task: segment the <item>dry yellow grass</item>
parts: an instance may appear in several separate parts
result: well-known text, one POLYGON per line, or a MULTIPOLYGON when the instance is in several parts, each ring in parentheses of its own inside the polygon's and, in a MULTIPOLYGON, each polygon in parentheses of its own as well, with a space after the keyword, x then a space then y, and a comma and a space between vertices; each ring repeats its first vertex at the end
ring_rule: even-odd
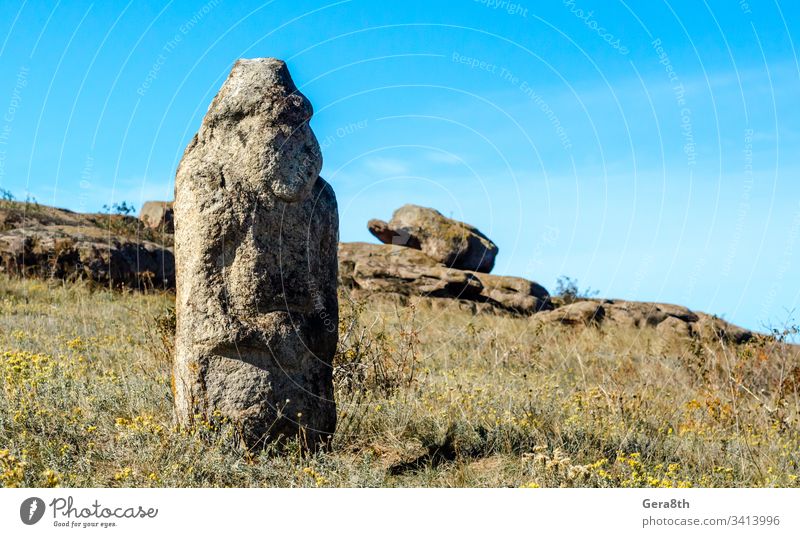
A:
POLYGON ((237 447, 232 427, 216 418, 189 431, 173 426, 168 353, 170 295, 122 293, 54 282, 0 279, 0 486, 476 486, 707 487, 798 486, 800 449, 800 351, 766 337, 737 348, 718 342, 685 339, 665 340, 652 329, 534 327, 529 319, 474 314, 422 300, 412 307, 383 302, 354 303, 342 297, 341 347, 336 372, 340 427, 332 451, 307 457, 291 447, 279 453, 247 454, 237 447))

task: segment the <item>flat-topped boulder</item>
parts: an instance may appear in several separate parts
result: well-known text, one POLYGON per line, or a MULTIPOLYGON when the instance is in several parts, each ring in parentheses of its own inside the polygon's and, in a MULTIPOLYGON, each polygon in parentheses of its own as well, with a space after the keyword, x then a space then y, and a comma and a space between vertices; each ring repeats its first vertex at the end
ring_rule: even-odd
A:
POLYGON ((730 343, 741 344, 753 339, 754 335, 751 331, 732 324, 718 317, 701 312, 695 312, 682 306, 660 303, 640 302, 621 300, 605 300, 587 299, 565 304, 550 311, 536 314, 531 318, 535 324, 557 324, 576 327, 596 326, 601 328, 613 326, 640 329, 655 329, 657 333, 667 338, 678 338, 693 337, 706 340, 722 340, 730 343))
POLYGON ((343 287, 357 294, 377 294, 457 299, 487 304, 499 310, 526 315, 552 307, 547 290, 534 282, 520 278, 492 275, 454 269, 434 260, 421 251, 397 245, 360 243, 341 243, 339 247, 340 281, 343 287))
POLYGON ((402 295, 417 295, 443 298, 478 299, 484 287, 478 278, 467 272, 449 268, 433 260, 420 251, 393 245, 379 245, 364 243, 340 243, 339 248, 340 270, 340 281, 349 288, 370 293, 394 293, 402 295))
POLYGON ((669 318, 674 318, 685 323, 698 322, 699 315, 685 307, 668 304, 629 301, 621 300, 606 300, 603 305, 608 313, 609 319, 620 324, 636 327, 648 326, 653 327, 657 326, 669 318))
POLYGON ((548 291, 538 283, 519 277, 492 275, 493 274, 471 273, 478 278, 483 285, 482 297, 484 301, 496 305, 505 310, 523 315, 530 315, 542 311, 550 310, 553 306, 548 291))
POLYGON ((589 301, 582 301, 565 305, 555 309, 535 315, 533 319, 535 323, 552 323, 570 326, 586 326, 595 325, 599 326, 603 321, 606 315, 606 311, 603 306, 595 302, 589 301))

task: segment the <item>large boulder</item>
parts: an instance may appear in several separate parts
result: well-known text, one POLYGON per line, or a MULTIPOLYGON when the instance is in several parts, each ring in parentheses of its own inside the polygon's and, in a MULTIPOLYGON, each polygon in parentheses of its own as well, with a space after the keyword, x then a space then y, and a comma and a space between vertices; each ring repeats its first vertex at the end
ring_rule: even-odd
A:
POLYGON ((450 268, 436 262, 419 251, 398 246, 361 243, 341 243, 339 247, 340 277, 344 285, 352 289, 368 293, 389 293, 409 296, 413 295, 476 300, 481 294, 483 286, 480 280, 470 273, 450 268))
POLYGON ((371 233, 383 243, 418 249, 437 262, 456 269, 488 273, 493 269, 499 249, 493 242, 476 228, 468 224, 445 217, 436 210, 415 205, 406 205, 396 210, 388 223, 380 220, 370 220, 368 227, 371 233))
POLYGON ((379 245, 364 243, 341 243, 339 247, 340 277, 342 285, 356 294, 367 295, 379 294, 395 296, 421 296, 452 299, 485 304, 498 310, 525 315, 552 308, 547 290, 534 282, 520 278, 492 275, 450 268, 434 260, 418 250, 387 244, 379 245))
POLYGON ((174 211, 172 202, 158 201, 146 201, 143 205, 140 211, 139 218, 145 225, 152 229, 169 233, 174 233, 174 211))
POLYGON ((209 419, 216 410, 238 426, 247 448, 257 448, 268 441, 299 437, 301 444, 312 449, 328 444, 337 422, 333 397, 332 362, 338 339, 337 264, 338 216, 335 196, 330 186, 318 176, 322 163, 318 143, 309 125, 313 107, 297 89, 284 62, 269 58, 238 61, 210 106, 200 128, 185 151, 176 176, 175 233, 177 278, 176 305, 177 322, 174 373, 175 406, 181 424, 191 426, 199 416, 209 419))
POLYGON ((483 283, 482 297, 485 302, 492 303, 503 309, 523 315, 530 315, 538 312, 552 309, 552 305, 548 291, 537 283, 523 278, 507 276, 473 273, 483 283))

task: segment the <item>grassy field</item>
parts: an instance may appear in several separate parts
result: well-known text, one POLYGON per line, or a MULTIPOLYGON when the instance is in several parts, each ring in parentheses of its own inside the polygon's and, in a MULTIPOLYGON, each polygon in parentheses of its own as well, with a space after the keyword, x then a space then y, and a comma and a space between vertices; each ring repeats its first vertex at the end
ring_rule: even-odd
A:
POLYGON ((686 339, 664 340, 653 329, 534 327, 529 319, 471 313, 425 301, 402 307, 387 303, 356 303, 342 297, 341 346, 336 369, 339 428, 332 451, 308 456, 291 447, 279 453, 248 454, 237 448, 231 426, 216 418, 185 431, 173 425, 170 385, 170 295, 121 293, 53 282, 0 279, 0 486, 144 487, 372 487, 395 486, 436 487, 774 487, 800 487, 800 351, 767 337, 736 348, 721 343, 686 339))

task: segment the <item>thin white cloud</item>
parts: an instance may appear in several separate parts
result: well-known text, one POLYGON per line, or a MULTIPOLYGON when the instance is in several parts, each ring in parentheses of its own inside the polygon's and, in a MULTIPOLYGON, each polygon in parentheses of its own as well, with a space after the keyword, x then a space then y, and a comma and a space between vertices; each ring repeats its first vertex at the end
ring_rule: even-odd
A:
POLYGON ((424 156, 425 159, 431 162, 438 163, 456 165, 463 164, 463 159, 458 155, 446 152, 434 151, 428 151, 424 156))
POLYGON ((405 162, 398 159, 383 157, 372 157, 364 161, 364 167, 368 170, 374 173, 385 176, 395 176, 408 174, 409 168, 405 162))

